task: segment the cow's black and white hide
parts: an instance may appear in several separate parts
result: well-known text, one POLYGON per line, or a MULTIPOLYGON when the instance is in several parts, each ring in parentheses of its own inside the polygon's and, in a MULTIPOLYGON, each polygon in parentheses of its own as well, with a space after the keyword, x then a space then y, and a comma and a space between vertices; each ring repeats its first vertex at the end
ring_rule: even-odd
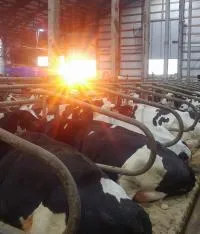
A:
MULTIPOLYGON (((170 114, 172 113, 163 112, 163 110, 158 109, 156 110, 156 114, 153 118, 153 124, 156 125, 160 125, 168 130, 174 135, 178 134, 172 130, 174 129, 178 129, 178 122, 174 115, 170 114)), ((197 124, 194 129, 194 130, 188 132, 184 132, 182 138, 182 139, 189 147, 191 149, 197 148, 200 144, 200 123, 197 123, 197 124)), ((193 124, 194 120, 194 113, 191 111, 187 112, 189 111, 183 112, 185 111, 177 111, 181 118, 182 118, 184 126, 184 128, 188 128, 189 127, 193 124)))
MULTIPOLYGON (((72 145, 96 163, 101 163, 125 168, 133 171, 140 167, 143 167, 147 162, 150 152, 147 143, 147 138, 140 134, 123 128, 118 126, 109 124, 101 121, 93 121, 73 120, 68 120, 67 127, 64 131, 60 131, 56 138, 72 145)), ((193 172, 188 166, 187 161, 183 160, 170 150, 163 147, 158 143, 158 153, 156 157, 156 160, 152 168, 143 175, 131 177, 125 176, 118 177, 115 175, 108 173, 110 177, 122 185, 130 197, 135 198, 139 201, 151 201, 160 199, 168 196, 182 194, 190 191, 194 187, 195 179, 193 172), (141 195, 138 197, 138 192, 141 195)))
MULTIPOLYGON (((50 122, 45 125, 45 130, 47 134, 56 139, 67 143, 75 147, 80 151, 86 154, 90 158, 96 162, 96 160, 103 160, 101 155, 105 155, 105 162, 101 161, 101 163, 106 163, 110 165, 114 165, 127 168, 131 167, 134 170, 135 165, 144 165, 147 161, 150 152, 146 144, 146 137, 132 131, 113 125, 107 124, 101 121, 92 121, 92 111, 86 109, 82 111, 77 112, 77 119, 72 119, 68 120, 64 119, 54 120, 56 122, 50 122), (119 147, 120 150, 114 151, 119 147)), ((193 181, 192 174, 187 164, 171 151, 166 149, 158 144, 161 153, 158 153, 154 166, 146 173, 138 177, 134 177, 130 180, 130 177, 120 177, 126 179, 123 181, 130 181, 128 188, 133 188, 130 192, 126 187, 124 182, 122 184, 130 196, 133 197, 140 191, 145 191, 143 197, 145 201, 156 200, 161 198, 167 195, 171 195, 189 191, 193 187, 193 181), (171 187, 166 191, 161 186, 161 191, 154 190, 162 184, 162 180, 165 188, 165 183, 169 183, 171 187), (170 183, 164 181, 169 181, 178 171, 182 172, 177 176, 178 184, 173 179, 170 183), (182 188, 181 177, 185 184, 182 188), (142 178, 139 186, 137 185, 140 178, 142 178), (191 187, 187 184, 189 180, 191 183, 191 187)), ((30 130, 29 125, 34 122, 31 118, 26 120, 26 129, 30 130)), ((34 131, 40 131, 42 128, 36 129, 30 128, 34 131)))
MULTIPOLYGON (((1 154, 0 167, 0 220, 6 223, 22 229, 26 229, 26 233, 37 234, 62 234, 66 227, 67 213, 67 201, 64 192, 59 180, 48 166, 36 158, 27 153, 23 153, 10 147, 7 153, 1 154)), ((81 221, 77 234, 101 234, 103 233, 108 234, 112 233, 121 234, 152 234, 151 224, 148 216, 143 209, 129 198, 120 186, 105 176, 94 164, 68 145, 56 141, 40 133, 27 133, 22 135, 23 138, 46 149, 51 152, 64 163, 71 173, 77 185, 81 200, 81 221)))
MULTIPOLYGON (((141 104, 133 104, 133 102, 130 102, 129 105, 116 106, 113 110, 127 116, 132 117, 140 122, 141 122, 149 128, 153 134, 156 140, 161 143, 165 143, 170 141, 174 139, 174 135, 171 133, 169 131, 163 124, 169 122, 170 120, 168 116, 169 112, 163 111, 163 109, 160 113, 160 110, 154 107, 149 106, 141 104), (131 112, 132 109, 132 114, 131 112)), ((143 132, 133 125, 124 122, 107 116, 95 113, 94 116, 94 120, 97 120, 123 127, 129 130, 143 134, 143 132)), ((183 156, 184 154, 184 157, 189 159, 191 156, 191 151, 181 140, 174 145, 169 147, 169 149, 176 153, 178 155, 183 156)), ((170 118, 173 117, 173 115, 170 115, 170 118)))
MULTIPOLYGON (((93 127, 91 123, 90 132, 85 137, 82 145, 83 147, 81 151, 95 162, 107 164, 122 167, 133 171, 138 168, 144 166, 147 161, 150 151, 147 145, 147 141, 146 137, 134 132, 118 127, 111 125, 100 127, 101 123, 95 122, 93 127)), ((157 152, 156 160, 152 168, 143 175, 133 177, 123 176, 119 177, 119 182, 125 189, 129 195, 134 198, 138 192, 143 191, 143 199, 147 201, 150 200, 158 199, 167 195, 175 195, 184 193, 189 191, 193 188, 195 181, 194 175, 187 163, 186 163, 175 154, 159 144, 157 144, 157 152)))

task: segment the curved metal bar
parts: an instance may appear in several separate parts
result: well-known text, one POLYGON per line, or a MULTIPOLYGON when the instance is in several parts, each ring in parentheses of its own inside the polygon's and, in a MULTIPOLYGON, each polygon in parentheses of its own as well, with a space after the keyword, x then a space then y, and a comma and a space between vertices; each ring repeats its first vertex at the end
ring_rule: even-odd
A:
POLYGON ((64 233, 67 234, 75 234, 77 231, 79 226, 81 211, 81 206, 80 199, 77 187, 75 182, 70 172, 67 168, 55 155, 39 146, 32 143, 13 134, 1 128, 0 129, 0 140, 1 140, 20 150, 25 152, 35 157, 40 160, 48 166, 53 169, 54 172, 58 177, 64 189, 67 199, 69 209, 66 211, 70 214, 67 220, 67 225, 66 229, 64 233))
POLYGON ((173 84, 168 84, 167 82, 168 87, 170 85, 170 86, 175 85, 176 87, 178 86, 177 90, 178 89, 181 91, 189 93, 190 92, 192 94, 196 94, 194 95, 200 96, 200 92, 198 91, 200 87, 200 86, 197 87, 193 86, 189 85, 191 84, 179 84, 175 83, 173 84), (187 88, 187 90, 184 89, 187 88))
POLYGON ((174 91, 170 89, 163 88, 153 85, 147 85, 143 84, 139 86, 153 89, 159 89, 166 92, 173 93, 175 94, 184 96, 189 98, 192 99, 199 101, 200 101, 200 96, 199 98, 194 96, 189 95, 181 93, 181 92, 174 91))
POLYGON ((168 87, 173 90, 176 91, 177 90, 184 93, 188 94, 188 95, 192 94, 190 95, 194 94, 194 91, 191 91, 187 89, 187 91, 185 88, 177 87, 177 85, 171 85, 167 83, 162 84, 160 83, 155 84, 160 87, 160 86, 163 87, 168 87), (176 90, 174 90, 175 88, 176 90))
POLYGON ((129 87, 133 90, 139 91, 145 93, 155 95, 153 96, 163 97, 169 100, 174 101, 178 101, 182 103, 186 104, 192 108, 195 114, 195 118, 193 124, 187 128, 184 128, 184 132, 188 132, 194 130, 200 118, 200 116, 195 106, 189 102, 187 101, 182 100, 182 99, 171 97, 166 97, 165 95, 151 91, 140 88, 133 87, 129 87))
POLYGON ((55 87, 55 84, 47 84, 41 83, 43 84, 16 84, 12 85, 14 84, 4 85, 0 84, 0 90, 3 90, 1 89, 6 90, 21 89, 25 88, 29 89, 32 88, 42 88, 55 87))
POLYGON ((32 100, 28 100, 29 99, 25 100, 13 101, 6 101, 0 102, 0 107, 12 106, 16 106, 30 104, 38 103, 42 102, 42 101, 38 99, 32 100))
POLYGON ((183 134, 184 128, 183 122, 179 114, 174 110, 170 108, 157 103, 145 101, 145 100, 139 98, 135 98, 125 94, 118 92, 109 90, 109 89, 97 87, 94 88, 101 91, 104 91, 115 95, 118 96, 131 100, 136 101, 136 102, 144 104, 155 107, 162 109, 164 109, 170 112, 174 115, 177 120, 179 125, 179 129, 177 130, 175 129, 174 131, 178 131, 178 133, 176 137, 171 141, 164 143, 161 145, 168 147, 173 145, 177 143, 181 138, 183 134))
POLYGON ((45 82, 49 80, 49 78, 47 77, 1 77, 0 80, 0 82, 45 82))
POLYGON ((132 171, 125 169, 102 164, 97 164, 97 166, 104 170, 112 172, 129 176, 135 176, 140 175, 144 173, 150 169, 154 163, 156 158, 157 149, 156 142, 152 134, 148 128, 139 122, 135 120, 117 113, 109 111, 103 110, 95 105, 91 105, 85 102, 76 99, 69 96, 65 96, 48 91, 44 90, 32 90, 31 92, 35 94, 38 94, 52 96, 57 97, 70 102, 76 103, 76 104, 87 108, 91 108, 93 111, 109 116, 136 126, 144 132, 147 137, 148 141, 148 145, 150 149, 150 155, 148 160, 146 164, 143 168, 140 168, 135 171, 132 171))

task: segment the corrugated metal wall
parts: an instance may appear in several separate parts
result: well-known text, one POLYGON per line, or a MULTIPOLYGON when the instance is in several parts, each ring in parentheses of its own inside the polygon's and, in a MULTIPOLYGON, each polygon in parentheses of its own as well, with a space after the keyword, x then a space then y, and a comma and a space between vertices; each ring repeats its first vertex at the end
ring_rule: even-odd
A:
POLYGON ((192 4, 191 19, 191 33, 188 27, 189 22, 188 18, 189 14, 189 1, 186 1, 185 8, 185 19, 184 36, 183 57, 183 78, 187 78, 188 77, 193 78, 200 74, 200 1, 198 0, 190 0, 192 4), (191 35, 191 42, 189 46, 188 42, 191 35), (188 66, 190 68, 188 72, 187 70, 188 66), (190 50, 191 49, 191 53, 189 52, 190 50), (191 48, 190 47, 191 44, 191 48))
MULTIPOLYGON (((150 16, 150 55, 150 59, 164 59, 164 51, 165 31, 165 11, 164 13, 165 6, 164 1, 153 0, 151 1, 150 16)), ((177 4, 177 0, 171 0, 170 3, 171 14, 170 15, 169 46, 169 59, 177 59, 178 57, 178 26, 179 4, 177 4)))
MULTIPOLYGON (((142 76, 143 63, 142 59, 143 55, 142 34, 143 36, 142 27, 142 7, 143 1, 134 1, 121 10, 121 40, 120 53, 121 57, 120 62, 120 76, 127 76, 130 78, 141 78, 142 76)), ((190 77, 195 77, 199 74, 200 60, 200 0, 186 0, 185 7, 184 38, 183 51, 182 72, 183 78, 190 77), (192 1, 191 20, 191 33, 188 29, 188 25, 190 22, 188 20, 189 10, 189 1, 192 1), (191 48, 189 48, 188 40, 191 39, 191 48), (188 65, 190 70, 188 75, 188 65)), ((164 59, 165 33, 165 10, 166 0, 150 0, 150 38, 149 59, 164 59)), ((108 16, 100 21, 98 44, 98 57, 99 55, 98 68, 101 75, 104 71, 110 73, 111 67, 110 47, 111 43, 110 36, 110 16, 108 16)), ((179 0, 170 0, 170 12, 169 35, 169 59, 178 59, 178 39, 179 17, 179 0)))
MULTIPOLYGON (((120 42, 120 75, 131 78, 140 78, 142 73, 142 55, 141 57, 142 49, 142 26, 141 19, 142 10, 141 1, 134 1, 133 3, 129 4, 122 9, 121 14, 120 25, 121 29, 120 42)), ((108 16, 104 19, 101 19, 100 22, 98 42, 98 59, 99 57, 98 67, 100 74, 105 73, 111 73, 111 61, 110 50, 111 42, 110 38, 111 38, 110 16, 108 16)))

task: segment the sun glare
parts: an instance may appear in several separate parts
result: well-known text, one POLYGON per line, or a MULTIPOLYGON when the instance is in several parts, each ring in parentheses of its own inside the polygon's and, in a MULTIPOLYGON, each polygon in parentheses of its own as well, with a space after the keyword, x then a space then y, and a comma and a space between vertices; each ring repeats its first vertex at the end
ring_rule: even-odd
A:
POLYGON ((95 78, 96 76, 96 60, 93 60, 84 56, 76 55, 72 55, 65 60, 64 58, 61 59, 58 71, 60 76, 62 77, 63 81, 69 85, 83 84, 87 84, 87 81, 95 78))

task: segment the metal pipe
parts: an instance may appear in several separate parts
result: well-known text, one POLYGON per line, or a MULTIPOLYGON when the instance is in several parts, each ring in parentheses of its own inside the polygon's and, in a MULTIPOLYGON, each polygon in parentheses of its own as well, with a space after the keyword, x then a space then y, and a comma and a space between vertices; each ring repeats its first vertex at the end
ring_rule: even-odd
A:
POLYGON ((183 122, 181 118, 178 113, 174 110, 170 108, 154 102, 150 102, 139 98, 135 98, 125 94, 119 92, 108 90, 110 89, 103 88, 97 87, 99 88, 95 88, 95 89, 107 92, 107 93, 111 93, 117 96, 118 96, 122 97, 126 99, 135 101, 139 103, 145 104, 151 106, 158 107, 156 108, 164 109, 170 112, 174 115, 178 122, 179 128, 180 129, 176 129, 173 131, 178 131, 178 133, 176 137, 172 140, 169 142, 168 142, 161 144, 167 147, 171 146, 175 144, 180 140, 182 136, 184 131, 184 127, 183 122))
POLYGON ((184 128, 184 132, 188 132, 195 129, 196 126, 200 118, 200 116, 195 106, 189 102, 178 98, 170 97, 166 97, 165 95, 155 92, 147 90, 140 88, 133 87, 133 89, 131 86, 131 89, 141 92, 154 95, 154 96, 167 98, 167 99, 172 101, 176 101, 186 104, 192 108, 195 114, 195 118, 193 123, 192 124, 192 125, 187 128, 184 128))
POLYGON ((24 88, 28 89, 33 88, 46 88, 55 87, 55 84, 15 84, 13 85, 0 85, 0 91, 1 89, 5 90, 20 89, 24 89, 24 88))
POLYGON ((175 89, 180 91, 181 92, 185 93, 190 95, 191 93, 191 95, 194 94, 194 91, 189 91, 191 90, 186 89, 186 85, 184 88, 179 87, 178 88, 176 83, 176 85, 172 84, 173 85, 166 83, 163 84, 159 83, 155 85, 159 85, 157 86, 161 87, 159 86, 163 87, 167 87, 173 90, 175 89))
POLYGON ((0 102, 0 107, 13 106, 25 105, 28 104, 39 103, 42 101, 38 99, 39 100, 27 100, 13 101, 6 101, 0 102))
POLYGON ((192 22, 192 0, 189 0, 188 16, 188 44, 187 42, 188 46, 187 61, 187 80, 190 80, 190 75, 191 59, 191 34, 192 26, 191 28, 192 22))
MULTIPOLYGON (((170 84, 169 82, 169 85, 173 86, 171 85, 175 85, 178 86, 181 91, 185 90, 183 91, 188 92, 189 92, 193 94, 200 95, 200 92, 195 93, 197 92, 193 92, 196 91, 198 91, 196 90, 200 88, 200 87, 196 87, 195 89, 195 84, 191 85, 190 84, 186 84, 182 83, 183 84, 176 84, 178 83, 170 84), (187 87, 187 91, 186 89, 187 87)), ((167 84, 168 86, 168 83, 167 84)))
POLYGON ((183 62, 182 64, 183 56, 183 38, 184 24, 184 20, 185 4, 185 0, 179 0, 179 26, 178 43, 178 80, 180 81, 182 78, 182 68, 183 62))
POLYGON ((60 95, 53 92, 48 91, 44 90, 32 90, 31 92, 35 94, 38 94, 52 96, 71 102, 76 103, 76 104, 87 108, 91 108, 93 111, 109 116, 136 126, 144 132, 147 137, 148 141, 148 145, 150 149, 151 152, 148 160, 145 166, 134 171, 127 170, 122 168, 110 166, 102 164, 97 164, 101 169, 112 172, 129 176, 133 176, 140 175, 144 173, 150 169, 154 163, 156 156, 157 148, 155 140, 152 134, 148 128, 139 122, 135 120, 117 113, 109 111, 103 110, 95 105, 91 105, 87 103, 71 97, 69 95, 67 96, 60 95))
POLYGON ((168 67, 169 51, 169 36, 170 20, 170 0, 166 0, 165 3, 166 3, 165 14, 165 36, 164 53, 164 80, 167 79, 168 79, 168 67))
POLYGON ((45 82, 49 80, 49 78, 47 77, 38 77, 40 78, 36 77, 1 77, 0 80, 0 82, 45 82))
POLYGON ((11 133, 1 128, 0 129, 0 140, 1 140, 22 151, 40 160, 52 169, 53 169, 54 173, 58 176, 63 187, 67 198, 68 206, 67 213, 69 213, 69 216, 67 220, 67 226, 65 231, 63 232, 66 234, 75 234, 78 229, 80 220, 81 210, 80 199, 77 187, 75 182, 70 172, 67 167, 63 164, 63 162, 58 159, 55 155, 39 146, 34 144, 11 133))
POLYGON ((163 88, 153 85, 140 85, 143 87, 154 89, 159 89, 166 92, 173 93, 175 94, 184 96, 195 100, 200 101, 200 98, 193 96, 181 93, 181 92, 174 91, 170 89, 163 88))

